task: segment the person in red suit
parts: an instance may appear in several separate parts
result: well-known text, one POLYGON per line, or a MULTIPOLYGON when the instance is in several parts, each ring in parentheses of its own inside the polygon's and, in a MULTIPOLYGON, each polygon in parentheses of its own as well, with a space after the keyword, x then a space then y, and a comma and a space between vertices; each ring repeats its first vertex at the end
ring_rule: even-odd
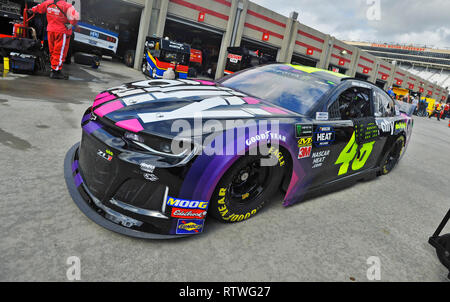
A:
POLYGON ((63 64, 66 58, 70 42, 70 38, 72 34, 72 27, 74 27, 79 19, 79 14, 71 4, 61 0, 47 0, 42 3, 30 9, 29 14, 35 13, 42 14, 46 14, 48 23, 47 29, 48 35, 49 51, 52 71, 51 72, 50 77, 54 79, 68 79, 68 77, 61 72, 63 64))

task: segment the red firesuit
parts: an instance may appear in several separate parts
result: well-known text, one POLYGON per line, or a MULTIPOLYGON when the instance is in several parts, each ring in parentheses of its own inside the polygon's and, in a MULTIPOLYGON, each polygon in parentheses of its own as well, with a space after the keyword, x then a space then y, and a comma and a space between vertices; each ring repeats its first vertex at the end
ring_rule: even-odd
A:
POLYGON ((57 71, 61 70, 63 63, 64 62, 69 48, 70 38, 72 34, 72 26, 76 26, 79 15, 72 5, 62 0, 47 0, 31 9, 34 13, 47 14, 47 19, 48 23, 47 30, 48 34, 49 52, 50 53, 52 70, 57 71))

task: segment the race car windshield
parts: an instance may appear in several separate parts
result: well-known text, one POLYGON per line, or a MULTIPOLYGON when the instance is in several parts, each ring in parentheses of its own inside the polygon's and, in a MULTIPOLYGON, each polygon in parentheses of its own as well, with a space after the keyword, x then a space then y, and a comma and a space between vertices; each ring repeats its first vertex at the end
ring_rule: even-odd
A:
POLYGON ((312 72, 310 68, 297 66, 285 65, 267 65, 244 71, 218 82, 223 86, 231 88, 280 106, 300 114, 307 114, 308 112, 326 92, 335 87, 340 79, 338 77, 328 73, 326 71, 312 72))

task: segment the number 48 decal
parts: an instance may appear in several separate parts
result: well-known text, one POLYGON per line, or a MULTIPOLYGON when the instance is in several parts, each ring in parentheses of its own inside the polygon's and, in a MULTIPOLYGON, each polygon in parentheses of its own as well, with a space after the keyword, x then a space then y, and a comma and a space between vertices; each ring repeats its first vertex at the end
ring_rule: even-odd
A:
POLYGON ((355 134, 354 132, 349 142, 344 149, 340 154, 335 164, 342 164, 339 170, 338 175, 342 175, 347 173, 351 163, 351 168, 354 172, 364 167, 373 149, 374 142, 365 143, 361 148, 359 152, 359 156, 357 156, 358 146, 355 141, 355 134))

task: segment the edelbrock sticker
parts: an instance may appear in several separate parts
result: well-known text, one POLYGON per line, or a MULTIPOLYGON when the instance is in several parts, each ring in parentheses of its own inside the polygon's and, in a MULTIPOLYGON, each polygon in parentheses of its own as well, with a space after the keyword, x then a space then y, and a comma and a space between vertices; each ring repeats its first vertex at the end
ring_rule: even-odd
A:
POLYGON ((207 213, 205 210, 197 209, 190 209, 176 208, 172 208, 171 217, 177 218, 192 219, 203 219, 205 218, 207 213))

